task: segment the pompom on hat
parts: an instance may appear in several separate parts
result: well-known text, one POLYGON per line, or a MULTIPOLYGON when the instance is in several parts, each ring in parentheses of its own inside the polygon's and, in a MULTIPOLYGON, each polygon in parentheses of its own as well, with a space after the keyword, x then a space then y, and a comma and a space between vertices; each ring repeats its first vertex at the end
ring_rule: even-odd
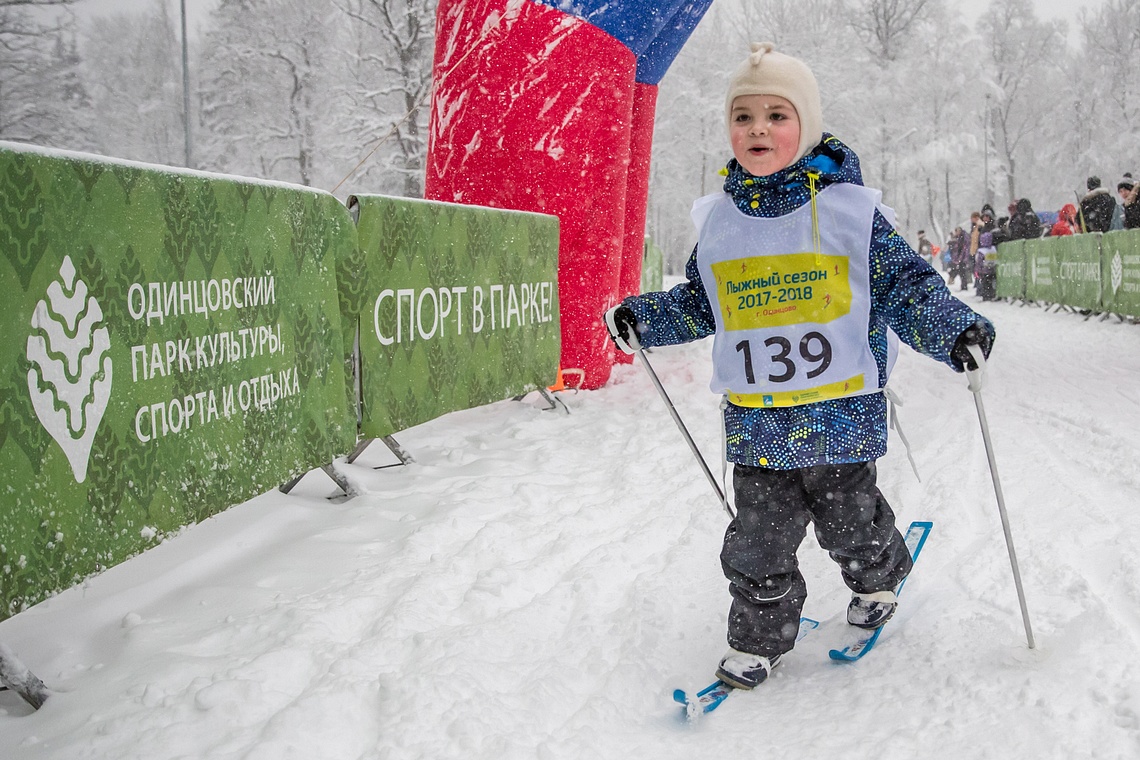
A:
POLYGON ((732 74, 729 84, 725 108, 727 126, 731 129, 731 117, 733 101, 738 97, 748 95, 771 95, 787 99, 796 110, 800 123, 800 137, 799 150, 793 161, 797 161, 814 148, 822 139, 822 109, 817 80, 807 65, 797 58, 774 51, 772 42, 752 43, 752 53, 732 74))

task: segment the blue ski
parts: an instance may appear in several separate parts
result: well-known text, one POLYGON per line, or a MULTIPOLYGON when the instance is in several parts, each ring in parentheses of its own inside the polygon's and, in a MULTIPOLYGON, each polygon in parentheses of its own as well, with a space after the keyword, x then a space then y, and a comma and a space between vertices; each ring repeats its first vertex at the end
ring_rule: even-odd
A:
MULTIPOLYGON (((712 684, 691 696, 684 689, 675 689, 672 699, 685 707, 685 715, 691 720, 699 717, 716 709, 735 688, 719 679, 712 684)), ((807 634, 816 629, 819 625, 817 621, 801 616, 796 642, 802 640, 807 634)))
MULTIPOLYGON (((829 651, 830 659, 846 662, 853 662, 858 660, 868 653, 875 645, 885 625, 876 629, 868 631, 860 631, 860 636, 855 642, 841 649, 833 649, 829 651)), ((916 521, 911 523, 905 535, 905 543, 913 559, 917 560, 932 527, 932 522, 924 522, 916 521)), ((896 594, 900 594, 905 583, 905 578, 896 590, 896 594)))

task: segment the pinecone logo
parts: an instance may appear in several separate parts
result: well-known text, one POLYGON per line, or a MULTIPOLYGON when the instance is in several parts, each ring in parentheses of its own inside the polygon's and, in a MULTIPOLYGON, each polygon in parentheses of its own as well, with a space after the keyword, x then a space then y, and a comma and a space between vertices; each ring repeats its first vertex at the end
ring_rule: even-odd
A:
POLYGON ((1123 265, 1119 250, 1117 250, 1114 254, 1111 264, 1111 283, 1114 295, 1119 290, 1123 280, 1123 265))
POLYGON ((44 427, 65 453, 78 483, 85 482, 93 440, 109 403, 112 381, 109 332, 103 324, 103 312, 94 297, 89 297, 86 284, 76 278, 76 271, 69 257, 65 256, 60 269, 60 278, 47 286, 46 299, 38 302, 31 320, 32 331, 27 342, 27 357, 31 366, 28 373, 28 385, 34 411, 44 427))

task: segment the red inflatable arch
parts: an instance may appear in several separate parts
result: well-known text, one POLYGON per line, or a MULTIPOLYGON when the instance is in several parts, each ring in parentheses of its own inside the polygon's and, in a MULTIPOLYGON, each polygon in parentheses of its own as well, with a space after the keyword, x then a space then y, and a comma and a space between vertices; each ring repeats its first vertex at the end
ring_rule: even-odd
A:
POLYGON ((607 381, 616 356, 600 316, 623 297, 639 291, 657 84, 713 0, 662 0, 653 3, 612 0, 589 0, 569 3, 552 0, 442 0, 438 6, 426 187, 428 199, 553 214, 560 218, 559 289, 562 332, 561 368, 567 371, 567 382, 594 389, 607 381))

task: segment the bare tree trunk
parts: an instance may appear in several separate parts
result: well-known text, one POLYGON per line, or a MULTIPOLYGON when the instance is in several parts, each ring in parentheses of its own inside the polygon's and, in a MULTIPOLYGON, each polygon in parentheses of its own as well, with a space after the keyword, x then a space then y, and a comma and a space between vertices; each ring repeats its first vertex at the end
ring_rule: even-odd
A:
POLYGON ((935 196, 930 176, 926 175, 927 205, 927 215, 928 219, 927 224, 935 227, 935 215, 934 210, 935 196))
POLYGON ((400 141, 404 158, 403 166, 404 174, 404 183, 403 196, 408 197, 423 198, 424 157, 424 144, 421 135, 418 120, 420 106, 418 93, 408 88, 404 93, 404 100, 407 112, 412 114, 401 129, 400 141))
POLYGON ((955 225, 952 207, 951 192, 950 169, 948 165, 944 172, 946 200, 946 213, 949 227, 951 231, 955 225))
POLYGON ((1016 182, 1015 161, 1014 157, 1011 154, 1008 159, 1009 168, 1007 174, 1007 186, 1009 195, 1008 196, 1010 202, 1016 202, 1018 198, 1016 191, 1015 182, 1016 182))

